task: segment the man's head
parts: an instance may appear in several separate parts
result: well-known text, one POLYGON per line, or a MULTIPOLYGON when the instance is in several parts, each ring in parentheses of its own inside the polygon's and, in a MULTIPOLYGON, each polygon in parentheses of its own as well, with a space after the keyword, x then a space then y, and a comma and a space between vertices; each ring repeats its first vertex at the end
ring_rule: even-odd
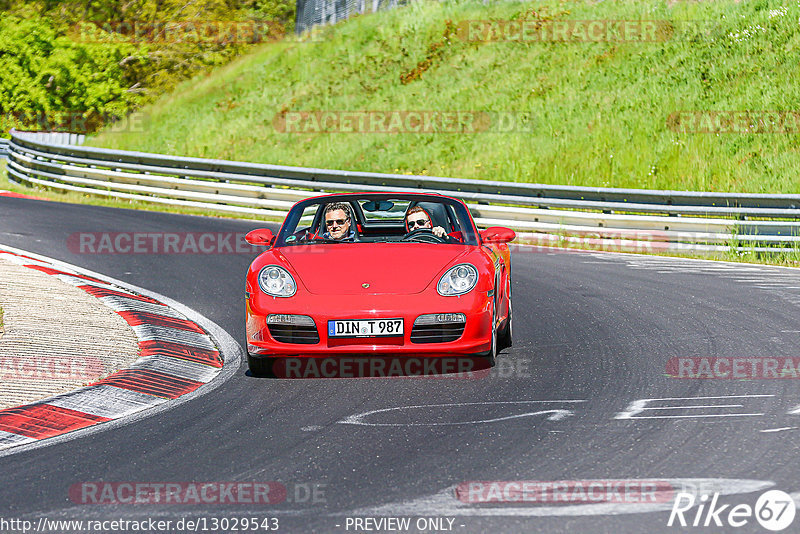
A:
POLYGON ((350 208, 348 204, 343 202, 335 202, 327 205, 324 212, 324 222, 326 231, 332 239, 340 240, 348 236, 350 232, 351 217, 350 214, 350 208))
POLYGON ((418 206, 415 206, 408 211, 406 215, 406 219, 408 231, 413 231, 422 228, 432 228, 432 223, 428 214, 424 209, 418 206))

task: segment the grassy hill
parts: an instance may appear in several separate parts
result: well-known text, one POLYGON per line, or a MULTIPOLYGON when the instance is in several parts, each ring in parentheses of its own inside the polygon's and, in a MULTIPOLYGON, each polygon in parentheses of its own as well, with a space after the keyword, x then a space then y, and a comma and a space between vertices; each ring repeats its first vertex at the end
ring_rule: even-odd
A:
POLYGON ((564 1, 481 3, 459 0, 442 2, 424 1, 393 11, 358 17, 335 26, 313 43, 271 43, 210 74, 179 85, 172 92, 144 110, 148 117, 141 132, 105 133, 90 142, 96 146, 248 161, 368 171, 395 172, 531 182, 641 188, 800 193, 800 143, 800 3, 722 0, 711 2, 640 2, 625 0, 597 3, 564 1), (275 115, 298 111, 396 111, 399 115, 411 111, 518 113, 527 118, 521 131, 464 133, 365 133, 315 132, 305 121, 302 133, 284 133, 275 115), (582 42, 580 35, 565 42, 469 42, 464 31, 469 20, 521 20, 545 29, 555 20, 660 20, 657 42, 582 42), (790 133, 686 133, 686 123, 669 123, 678 111, 746 111, 797 111, 784 126, 790 133))

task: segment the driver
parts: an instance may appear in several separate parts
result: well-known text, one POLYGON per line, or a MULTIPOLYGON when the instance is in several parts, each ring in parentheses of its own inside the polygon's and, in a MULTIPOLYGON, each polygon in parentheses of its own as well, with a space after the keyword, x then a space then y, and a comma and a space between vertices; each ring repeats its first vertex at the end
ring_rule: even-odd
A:
POLYGON ((327 205, 324 212, 324 222, 326 230, 322 235, 323 238, 341 241, 355 241, 355 233, 351 228, 351 223, 350 206, 344 202, 335 202, 327 205))
POLYGON ((428 229, 432 231, 434 235, 445 239, 447 236, 445 229, 440 226, 433 227, 429 214, 421 207, 415 206, 408 211, 406 215, 406 223, 407 231, 411 232, 418 229, 428 229))

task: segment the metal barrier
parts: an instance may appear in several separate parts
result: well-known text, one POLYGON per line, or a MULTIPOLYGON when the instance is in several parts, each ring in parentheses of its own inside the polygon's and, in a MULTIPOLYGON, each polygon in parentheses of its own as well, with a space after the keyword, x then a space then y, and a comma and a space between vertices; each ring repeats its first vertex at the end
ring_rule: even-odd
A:
POLYGON ((0 138, 0 159, 7 159, 9 141, 8 139, 0 138))
POLYGON ((356 15, 394 8, 398 5, 405 3, 409 0, 297 0, 296 7, 296 18, 295 31, 299 34, 319 25, 332 24, 349 18, 356 15))
POLYGON ((57 143, 38 134, 12 131, 7 169, 10 180, 65 190, 144 201, 282 218, 294 202, 324 192, 361 191, 431 191, 455 196, 466 201, 480 226, 502 225, 513 228, 532 240, 569 242, 578 239, 611 239, 623 241, 670 243, 669 249, 705 251, 720 250, 742 242, 755 250, 793 250, 800 242, 800 195, 750 194, 594 188, 357 172, 282 166, 121 151, 57 143))
POLYGON ((49 145, 82 145, 86 136, 83 134, 64 132, 24 132, 24 137, 29 140, 36 141, 49 145))

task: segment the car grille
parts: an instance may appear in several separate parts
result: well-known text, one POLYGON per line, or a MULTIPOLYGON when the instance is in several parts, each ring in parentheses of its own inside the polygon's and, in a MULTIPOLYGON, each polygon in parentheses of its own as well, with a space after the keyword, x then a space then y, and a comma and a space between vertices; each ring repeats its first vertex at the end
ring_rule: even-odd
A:
POLYGON ((270 334, 275 340, 282 343, 303 344, 314 344, 319 343, 320 339, 317 331, 316 326, 306 325, 301 326, 297 325, 269 324, 268 326, 270 334))
POLYGON ((412 343, 442 343, 455 341, 463 334, 465 327, 465 323, 443 323, 445 324, 414 325, 412 330, 410 339, 412 343))

